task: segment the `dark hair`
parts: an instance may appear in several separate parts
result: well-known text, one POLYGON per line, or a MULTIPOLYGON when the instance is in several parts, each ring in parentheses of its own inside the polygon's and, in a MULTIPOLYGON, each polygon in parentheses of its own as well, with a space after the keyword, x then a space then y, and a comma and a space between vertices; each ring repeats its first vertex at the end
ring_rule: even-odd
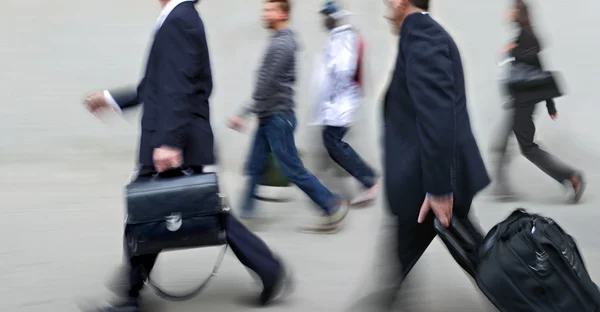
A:
POLYGON ((521 28, 527 29, 531 29, 531 22, 529 12, 529 6, 522 0, 515 0, 515 6, 518 11, 518 17, 516 22, 518 23, 521 28))
POLYGON ((271 3, 275 3, 279 4, 280 9, 284 12, 289 14, 290 13, 291 5, 289 0, 268 0, 267 2, 271 3))
POLYGON ((428 11, 429 9, 429 0, 410 0, 408 1, 416 7, 423 10, 428 11))
POLYGON ((529 11, 529 7, 524 0, 515 0, 515 5, 518 12, 518 17, 516 21, 519 26, 521 30, 522 35, 527 35, 531 40, 533 45, 537 46, 540 50, 542 47, 541 43, 535 32, 533 26, 532 27, 529 11))

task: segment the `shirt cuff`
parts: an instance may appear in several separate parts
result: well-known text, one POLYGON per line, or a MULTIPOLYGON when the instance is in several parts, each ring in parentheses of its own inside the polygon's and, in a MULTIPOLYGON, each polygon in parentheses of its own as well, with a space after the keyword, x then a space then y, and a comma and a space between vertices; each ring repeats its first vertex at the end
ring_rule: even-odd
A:
POLYGON ((113 109, 119 113, 122 113, 122 111, 120 107, 108 90, 104 90, 103 93, 105 99, 113 108, 113 109))
POLYGON ((498 63, 498 67, 502 67, 515 61, 515 58, 513 57, 509 57, 504 59, 498 63))
POLYGON ((426 193, 426 199, 435 198, 451 198, 453 195, 453 193, 444 194, 440 195, 433 195, 429 193, 426 193))

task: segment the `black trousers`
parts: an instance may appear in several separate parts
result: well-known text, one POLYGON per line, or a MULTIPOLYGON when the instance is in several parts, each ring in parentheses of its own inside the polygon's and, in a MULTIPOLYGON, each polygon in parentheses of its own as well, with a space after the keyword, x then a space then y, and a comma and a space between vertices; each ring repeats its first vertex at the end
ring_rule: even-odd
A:
MULTIPOLYGON (((433 223, 434 217, 432 213, 422 224, 417 223, 420 206, 409 206, 399 197, 394 196, 393 186, 387 185, 388 192, 387 197, 393 215, 385 216, 382 230, 378 239, 380 243, 375 265, 368 276, 373 278, 371 290, 354 302, 347 312, 386 312, 395 311, 411 305, 415 283, 420 284, 418 280, 419 276, 409 276, 409 274, 430 244, 437 235, 433 223), (402 293, 403 289, 409 292, 402 293)), ((461 204, 455 203, 453 218, 457 218, 462 223, 473 238, 480 244, 483 240, 484 236, 476 221, 469 216, 471 200, 463 200, 461 204)), ((477 257, 477 252, 468 252, 470 257, 477 257)), ((456 260, 457 258, 451 250, 451 254, 456 260)), ((464 266, 466 273, 471 273, 464 266)))
POLYGON ((543 150, 534 142, 535 130, 535 126, 533 116, 537 103, 525 103, 521 104, 515 104, 510 113, 509 123, 499 139, 495 151, 499 154, 500 158, 497 164, 497 178, 499 183, 506 183, 506 178, 504 174, 504 168, 508 162, 507 159, 506 151, 511 132, 514 132, 522 154, 530 161, 544 172, 555 180, 560 183, 570 179, 576 171, 547 152, 543 150))
MULTIPOLYGON (((233 216, 228 217, 228 229, 227 238, 229 246, 241 263, 254 272, 260 277, 265 288, 271 287, 277 280, 282 272, 282 265, 275 257, 267 245, 257 236, 250 231, 240 222, 233 216)), ((139 296, 140 291, 143 287, 146 278, 146 274, 150 273, 156 261, 158 254, 151 254, 140 256, 127 256, 130 265, 129 280, 130 285, 127 296, 135 298, 139 296)), ((146 179, 152 176, 154 173, 153 167, 142 167, 139 172, 137 179, 146 179)), ((194 172, 202 172, 202 168, 198 167, 193 167, 194 172)))

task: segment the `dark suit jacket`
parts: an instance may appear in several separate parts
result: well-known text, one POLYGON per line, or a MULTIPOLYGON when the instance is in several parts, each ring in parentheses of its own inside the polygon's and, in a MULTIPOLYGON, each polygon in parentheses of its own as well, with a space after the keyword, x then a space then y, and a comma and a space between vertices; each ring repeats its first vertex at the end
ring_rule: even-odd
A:
POLYGON ((141 134, 139 150, 139 164, 148 166, 153 164, 152 155, 154 148, 164 145, 181 149, 184 156, 184 165, 195 166, 215 164, 214 147, 214 139, 210 121, 209 97, 213 88, 209 55, 203 23, 194 6, 194 2, 183 2, 173 9, 157 32, 150 50, 144 76, 136 90, 118 91, 111 91, 112 96, 123 110, 143 103, 143 116, 141 122, 141 134))
POLYGON ((418 211, 426 193, 437 195, 454 193, 455 203, 461 203, 468 206, 474 195, 488 185, 490 181, 476 142, 471 129, 467 106, 463 68, 459 51, 451 36, 435 21, 429 15, 418 13, 408 16, 403 23, 395 69, 384 103, 384 160, 387 194, 391 210, 397 214, 405 214, 402 210, 410 210, 411 215, 418 211))

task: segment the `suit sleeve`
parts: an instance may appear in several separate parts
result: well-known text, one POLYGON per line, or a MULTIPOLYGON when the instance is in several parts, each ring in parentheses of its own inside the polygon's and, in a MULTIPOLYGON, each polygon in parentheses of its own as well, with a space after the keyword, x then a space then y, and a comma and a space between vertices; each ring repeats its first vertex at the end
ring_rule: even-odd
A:
POLYGON ((128 87, 112 90, 105 90, 104 94, 107 99, 112 104, 117 106, 119 110, 124 110, 135 107, 141 104, 142 100, 140 95, 142 94, 145 82, 145 78, 143 78, 138 85, 137 88, 132 87, 128 87))
POLYGON ((193 116, 192 111, 194 105, 200 105, 205 99, 198 99, 199 93, 195 84, 202 67, 201 61, 203 53, 207 53, 206 40, 204 36, 204 29, 197 27, 188 27, 183 20, 174 19, 162 25, 167 31, 164 37, 164 49, 161 61, 160 80, 168 103, 159 103, 161 115, 160 138, 160 144, 179 149, 183 149, 186 144, 190 129, 193 116))
POLYGON ((435 196, 445 195, 454 192, 453 174, 454 164, 456 128, 455 121, 455 101, 453 68, 449 54, 448 37, 440 31, 424 29, 412 32, 406 43, 406 65, 408 90, 416 110, 417 129, 421 147, 421 157, 422 173, 425 193, 435 196))
POLYGON ((557 114, 557 111, 555 103, 553 99, 548 99, 550 100, 546 100, 546 104, 547 110, 549 115, 553 115, 557 114))

